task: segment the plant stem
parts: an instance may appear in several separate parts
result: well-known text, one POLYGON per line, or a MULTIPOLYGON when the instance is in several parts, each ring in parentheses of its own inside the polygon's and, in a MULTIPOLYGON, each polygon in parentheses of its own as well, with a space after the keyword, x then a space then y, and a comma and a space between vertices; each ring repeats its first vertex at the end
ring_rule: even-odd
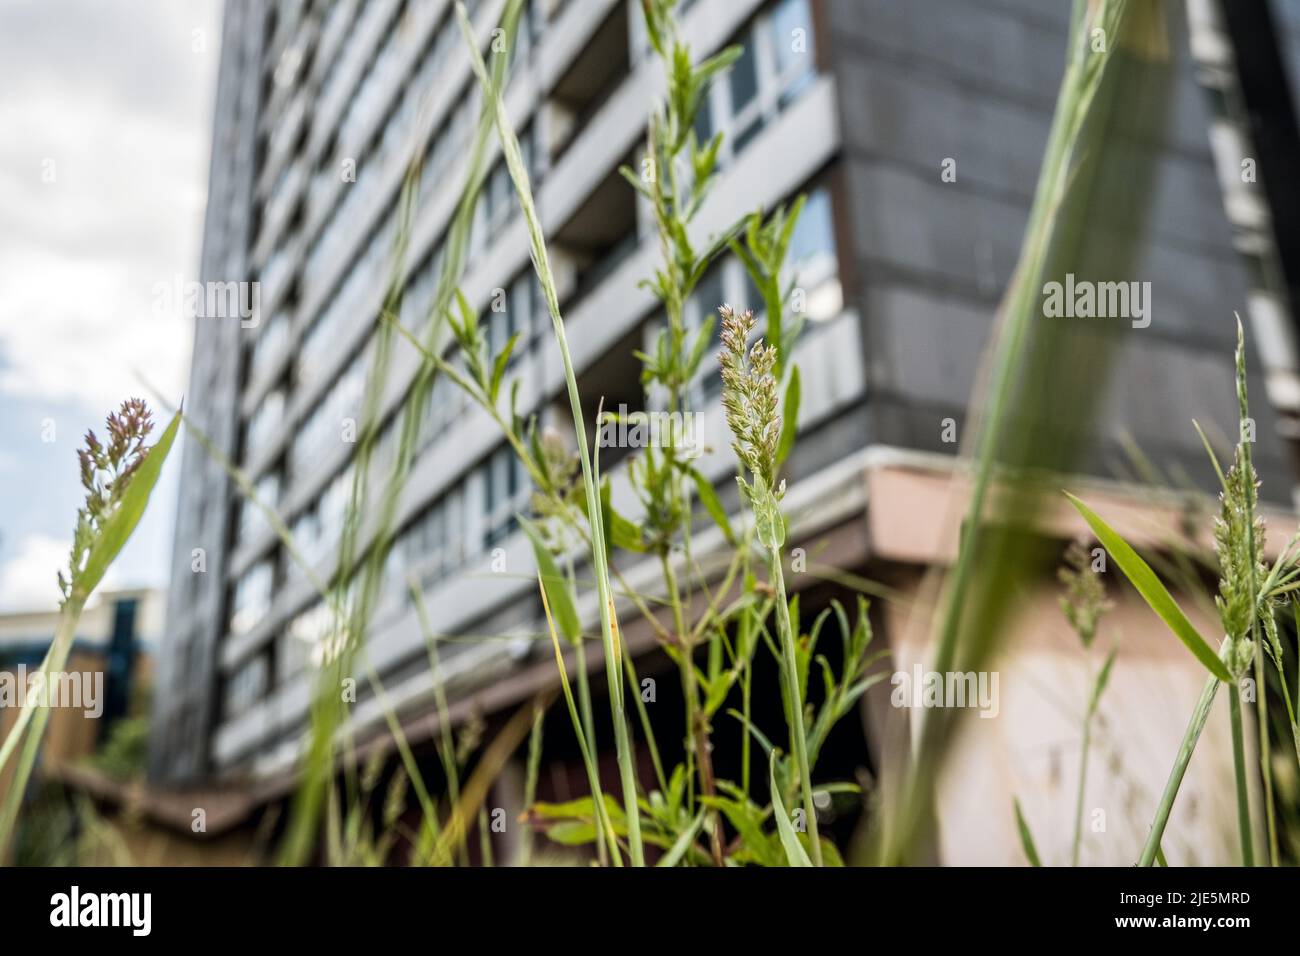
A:
POLYGON ((1245 774, 1245 761, 1239 686, 1232 686, 1229 695, 1229 705, 1239 830, 1243 866, 1254 867, 1253 845, 1248 792, 1245 774))
MULTIPOLYGON (((1252 604, 1250 631, 1254 644, 1254 658, 1258 662, 1263 651, 1259 622, 1257 580, 1257 544, 1255 537, 1256 494, 1250 442, 1238 441, 1241 469, 1239 478, 1242 483, 1247 511, 1245 516, 1246 552, 1250 557, 1249 582, 1252 604)), ((1236 780, 1239 825, 1241 833, 1243 865, 1254 866, 1249 800, 1245 776, 1245 758, 1241 721, 1240 678, 1234 682, 1230 699, 1230 712, 1233 740, 1234 772, 1236 780)), ((1238 405, 1242 422, 1249 414, 1244 354, 1244 333, 1238 316, 1236 360, 1238 405)), ((1263 704, 1265 690, 1262 681, 1257 680, 1256 697, 1263 704)), ((1260 735, 1267 734, 1266 716, 1261 708, 1260 735)), ((1256 667, 1256 678, 1262 676, 1262 668, 1256 667)))
POLYGON ((790 712, 792 747, 797 764, 814 866, 823 866, 815 806, 813 801, 812 786, 803 716, 803 705, 799 682, 795 643, 789 613, 780 548, 772 547, 770 551, 772 574, 777 594, 777 618, 784 658, 787 701, 790 712))
MULTIPOLYGON (((575 646, 578 689, 578 707, 589 752, 594 755, 599 752, 597 742, 589 678, 587 670, 585 643, 580 639, 575 646)), ((606 845, 599 828, 597 828, 597 859, 603 867, 607 862, 606 845)))
POLYGON ((569 683, 563 657, 544 586, 539 575, 539 589, 561 685, 588 778, 593 804, 593 815, 598 857, 603 862, 605 858, 606 837, 615 866, 621 866, 616 834, 606 812, 605 802, 593 753, 588 744, 581 717, 569 683))
POLYGON ((1164 830, 1186 770, 1206 722, 1220 683, 1219 679, 1212 676, 1207 679, 1186 731, 1177 756, 1159 803, 1145 844, 1137 865, 1144 867, 1151 866, 1159 849, 1164 830))
POLYGON ((1071 867, 1079 867, 1084 801, 1091 734, 1092 712, 1091 707, 1084 718, 1078 789, 1076 803, 1075 821, 1071 857, 1071 867))
POLYGON ((517 193, 529 236, 532 256, 561 356, 582 473, 592 540, 592 564, 597 583, 608 691, 627 823, 630 855, 633 866, 644 866, 636 780, 623 702, 622 653, 617 630, 602 518, 602 504, 595 482, 578 387, 544 237, 517 138, 511 126, 497 86, 491 83, 463 2, 457 2, 456 15, 469 52, 474 73, 490 106, 507 167, 517 193))
MULTIPOLYGON (((668 589, 679 647, 679 665, 685 701, 686 731, 690 743, 687 747, 687 773, 690 780, 692 754, 698 761, 700 784, 704 795, 711 798, 716 795, 709 741, 704 716, 700 710, 698 698, 698 684, 693 657, 694 644, 686 627, 679 586, 668 553, 660 554, 662 570, 668 589)), ((724 865, 720 816, 715 808, 711 812, 710 841, 714 864, 720 867, 724 865)), ((694 814, 694 801, 688 804, 689 813, 694 814)))
MULTIPOLYGON (((0 773, 20 741, 23 747, 0 812, 0 862, 6 858, 16 820, 41 744, 50 713, 49 705, 28 701, 0 749, 0 773), (27 735, 23 738, 24 728, 29 724, 27 735)), ((58 619, 55 635, 40 670, 43 680, 48 684, 50 674, 63 671, 75 637, 76 628, 88 596, 75 590, 64 604, 58 619)))
POLYGON ((662 793, 667 793, 668 786, 656 740, 642 693, 637 673, 631 655, 624 655, 624 662, 628 685, 637 709, 656 776, 656 780, 662 793))
MULTIPOLYGON (((530 734, 523 799, 525 811, 536 802, 536 792, 541 763, 545 709, 538 701, 534 706, 533 726, 530 734)), ((519 865, 526 867, 531 865, 534 839, 532 828, 525 828, 522 838, 519 865)))
POLYGON ((746 795, 750 795, 751 765, 751 736, 750 731, 752 672, 752 654, 748 654, 749 641, 754 638, 751 631, 753 625, 750 612, 746 611, 741 617, 738 627, 741 645, 746 650, 746 656, 741 677, 742 691, 742 712, 744 720, 740 729, 742 745, 741 756, 741 790, 746 795))
POLYGON ((1269 865, 1275 867, 1279 865, 1279 854, 1278 839, 1273 801, 1274 795, 1271 760, 1271 744, 1268 720, 1266 678, 1263 656, 1265 652, 1262 641, 1256 640, 1254 662, 1255 679, 1257 690, 1256 701, 1259 730, 1260 764, 1264 787, 1264 799, 1269 851, 1269 865))

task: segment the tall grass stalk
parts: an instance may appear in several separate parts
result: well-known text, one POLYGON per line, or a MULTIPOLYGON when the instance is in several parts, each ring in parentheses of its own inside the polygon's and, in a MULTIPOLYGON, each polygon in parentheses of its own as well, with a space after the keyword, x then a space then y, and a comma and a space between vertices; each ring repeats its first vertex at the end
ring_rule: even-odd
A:
MULTIPOLYGON (((1263 672, 1261 655, 1268 652, 1280 666, 1280 644, 1277 640, 1273 606, 1290 592, 1289 581, 1300 573, 1293 548, 1300 535, 1291 539, 1269 571, 1262 562, 1265 527, 1257 514, 1258 480, 1251 461, 1250 444, 1243 434, 1236 444, 1233 467, 1225 474, 1202 432, 1202 438, 1222 488, 1220 513, 1213 532, 1220 574, 1219 593, 1215 599, 1225 636, 1216 655, 1190 624, 1158 578, 1129 545, 1097 515, 1073 497, 1074 504, 1141 595, 1210 672, 1183 739, 1138 862, 1140 866, 1150 866, 1159 857, 1161 840, 1188 766, 1204 728, 1220 683, 1229 685, 1229 711, 1238 830, 1243 864, 1253 867, 1255 856, 1240 696, 1242 680, 1252 668, 1258 682, 1263 672)), ((1238 412, 1243 423, 1249 419, 1244 333, 1238 317, 1235 359, 1238 412)), ((1270 862, 1277 862, 1275 822, 1267 813, 1270 862)), ((1267 733, 1265 710, 1261 712, 1261 761, 1271 760, 1262 736, 1267 733)), ((1265 799, 1271 803, 1271 768, 1264 764, 1265 799)))
MULTIPOLYGON (((545 709, 538 700, 534 707, 533 724, 529 739, 529 745, 526 766, 523 802, 525 807, 529 807, 535 802, 543 747, 545 709)), ((531 865, 534 845, 534 836, 530 827, 522 835, 519 865, 526 867, 531 865)))
POLYGON ((804 725, 803 706, 795 648, 795 637, 791 626, 780 547, 772 547, 769 557, 777 596, 776 609, 780 640, 784 656, 785 683, 791 722, 791 738, 797 765, 813 863, 820 867, 823 861, 807 746, 807 737, 804 725))
POLYGON ((605 802, 593 751, 590 744, 585 722, 575 702, 568 678, 545 587, 539 576, 539 588, 554 652, 561 685, 591 790, 598 856, 603 863, 608 843, 615 866, 621 866, 616 834, 605 808, 605 802))
POLYGON ((1229 711, 1238 823, 1242 860, 1243 866, 1254 867, 1253 840, 1248 788, 1246 778, 1246 759, 1244 747, 1239 686, 1233 686, 1229 693, 1229 711))
POLYGON ((623 700, 622 656, 611 590, 600 495, 593 476, 579 391, 546 247, 521 154, 497 87, 490 81, 463 3, 457 1, 456 14, 470 52, 472 67, 494 117, 497 133, 528 229, 531 254, 547 306, 562 360, 581 467, 591 530, 593 570, 597 584, 608 691, 629 836, 631 860, 634 866, 644 866, 644 850, 641 838, 637 786, 623 700))
MULTIPOLYGON (((377 432, 379 407, 384 388, 393 333, 391 324, 380 322, 371 367, 367 376, 361 433, 355 460, 355 472, 340 545, 332 606, 340 611, 334 625, 339 651, 322 667, 313 693, 308 746, 302 762, 302 782, 295 793, 280 861, 293 866, 307 860, 315 840, 322 797, 333 776, 338 729, 345 724, 347 708, 337 690, 368 630, 389 548, 399 498, 411 468, 425 402, 439 369, 422 363, 402 410, 400 435, 395 460, 372 525, 375 529, 366 560, 356 567, 366 519, 373 515, 366 509, 370 467, 377 432)), ((464 266, 473 213, 485 176, 485 164, 491 129, 490 102, 485 101, 467 161, 461 198, 447 232, 443 262, 426 326, 429 351, 441 352, 445 315, 464 266)), ((414 156, 403 186, 391 277, 381 312, 398 314, 404 292, 405 250, 409 240, 423 155, 414 156)), ((495 55, 488 87, 495 92, 502 86, 522 4, 520 0, 509 0, 500 22, 505 41, 504 52, 495 55)))
POLYGON ((719 310, 722 318, 722 349, 719 356, 723 386, 723 405, 733 438, 733 450, 750 478, 737 477, 742 496, 752 509, 757 537, 767 554, 776 595, 776 614, 792 752, 796 760, 814 865, 823 865, 804 724, 800 671, 784 578, 781 548, 785 540, 785 524, 779 503, 785 491, 785 481, 778 481, 778 446, 783 424, 777 409, 776 348, 759 341, 747 352, 747 344, 756 324, 751 310, 739 315, 725 305, 719 310))
POLYGON ((1188 766, 1207 720, 1221 681, 1212 675, 1205 683, 1180 746, 1172 769, 1157 806, 1154 818, 1137 864, 1141 867, 1149 867, 1155 861, 1169 816, 1188 766))
MULTIPOLYGON (((85 504, 78 511, 66 577, 59 571, 58 580, 63 597, 53 639, 38 672, 43 685, 49 682, 49 675, 63 672, 75 638, 77 625, 88 600, 138 525, 177 433, 181 415, 174 415, 156 443, 149 447, 144 444, 154 425, 145 402, 132 398, 107 418, 107 444, 101 443, 91 431, 86 434, 86 446, 78 451, 82 484, 86 492, 85 504)), ((15 771, 0 807, 0 860, 5 859, 25 793, 39 753, 50 714, 49 700, 31 700, 23 707, 0 748, 0 773, 22 743, 15 771)))
MULTIPOLYGON (((985 670, 1004 637, 1013 596, 1046 559, 1046 549, 1031 529, 1046 504, 1046 485, 1031 476, 1074 471, 1090 439, 1100 391, 1114 350, 1115 333, 1044 319, 1040 296, 1044 280, 1087 271, 1109 280, 1130 270, 1149 203, 1150 128, 1161 122, 1168 72, 1161 11, 1154 5, 1103 0, 1074 3, 1066 66, 1020 256, 997 319, 988 366, 975 392, 971 484, 956 561, 946 575, 934 633, 933 671, 985 670), (1008 495, 991 496, 995 478, 1008 486, 1008 495)), ((912 751, 915 757, 893 772, 877 859, 890 865, 912 862, 932 822, 938 776, 961 715, 925 708, 912 751)), ((900 738, 894 750, 908 750, 900 738)))
MULTIPOLYGON (((1064 566, 1058 571, 1058 578, 1065 587, 1059 603, 1066 618, 1080 639, 1085 654, 1089 651, 1095 639, 1100 620, 1109 607, 1101 577, 1091 569, 1090 556, 1083 542, 1075 541, 1067 549, 1064 566)), ((1084 806, 1093 721, 1117 654, 1112 649, 1092 681, 1082 723, 1082 739, 1073 836, 1071 848, 1071 865, 1078 867, 1082 838, 1084 806)))

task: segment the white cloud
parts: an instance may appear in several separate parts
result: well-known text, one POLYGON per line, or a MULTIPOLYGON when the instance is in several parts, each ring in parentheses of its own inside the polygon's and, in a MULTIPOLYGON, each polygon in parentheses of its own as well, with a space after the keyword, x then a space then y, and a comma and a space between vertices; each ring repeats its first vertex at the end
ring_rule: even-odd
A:
MULTIPOLYGON (((92 111, 72 115, 80 141, 63 145, 54 183, 41 183, 38 165, 30 169, 26 185, 16 181, 12 167, 0 182, 0 207, 7 208, 7 239, 0 239, 0 286, 7 292, 0 304, 0 350, 6 367, 0 374, 0 391, 35 400, 76 400, 105 411, 141 389, 134 370, 147 370, 155 384, 175 400, 184 381, 192 331, 179 315, 159 316, 153 312, 152 286, 177 274, 194 275, 203 195, 194 186, 201 160, 197 135, 181 148, 171 128, 148 119, 101 115, 92 111), (101 143, 90 170, 82 166, 91 143, 101 143)), ((32 117, 20 115, 27 108, 52 113, 54 103, 0 107, 0 128, 19 129, 32 117)))
MULTIPOLYGON (((75 486, 75 459, 62 441, 89 426, 100 428, 105 414, 130 395, 152 399, 137 372, 174 402, 186 382, 193 329, 179 317, 154 314, 154 284, 197 277, 220 31, 217 0, 40 0, 0 0, 0 259, 0 403, 13 445, 0 451, 4 496, 0 496, 0 607, 53 608, 58 598, 55 574, 67 561, 67 535, 80 492, 75 486), (35 445, 35 429, 47 414, 59 420, 60 446, 35 445), (206 38, 202 50, 194 49, 194 30, 206 38)), ((165 581, 175 491, 155 501, 118 564, 134 582, 165 581)))
MULTIPOLYGON (((60 570, 66 575, 71 539, 62 539, 42 533, 30 533, 19 539, 12 557, 0 565, 0 612, 55 611, 61 598, 57 582, 60 570)), ((96 590, 97 595, 118 588, 123 579, 118 563, 108 569, 96 590)))
POLYGON ((70 541, 43 534, 27 534, 18 541, 13 557, 0 566, 0 609, 8 611, 39 611, 56 609, 60 596, 57 584, 57 573, 68 564, 70 541))
POLYGON ((9 92, 0 102, 0 236, 0 392, 35 401, 75 401, 101 414, 142 389, 136 370, 142 371, 173 401, 178 398, 187 373, 192 329, 181 317, 154 314, 152 287, 177 275, 193 278, 198 264, 210 130, 210 92, 219 50, 192 51, 191 28, 214 29, 211 4, 196 4, 183 16, 171 4, 106 6, 63 1, 15 12, 24 29, 0 38, 0 80, 9 92), (30 60, 33 49, 45 49, 39 59, 65 62, 10 70, 30 60), (82 62, 86 45, 96 52, 94 65, 82 62))

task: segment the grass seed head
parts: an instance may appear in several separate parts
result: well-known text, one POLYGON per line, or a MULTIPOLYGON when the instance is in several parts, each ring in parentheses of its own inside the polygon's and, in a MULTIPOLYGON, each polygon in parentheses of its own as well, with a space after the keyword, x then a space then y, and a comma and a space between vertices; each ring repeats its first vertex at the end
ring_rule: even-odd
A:
POLYGON ((1064 586, 1059 602, 1066 619, 1079 636, 1085 648, 1091 647, 1101 616, 1113 606, 1106 598, 1105 589, 1101 576, 1092 570, 1088 548, 1082 540, 1074 540, 1067 549, 1064 559, 1066 564, 1058 570, 1058 578, 1064 586))
POLYGON ((92 430, 87 430, 84 448, 78 449, 81 482, 86 491, 85 504, 79 509, 69 559, 68 577, 60 572, 57 578, 64 601, 68 600, 93 545, 121 502, 131 478, 141 465, 149 451, 143 443, 154 427, 151 412, 143 400, 134 398, 123 402, 119 410, 106 417, 107 444, 101 442, 92 430))
POLYGON ((778 389, 773 371, 776 361, 776 349, 758 340, 746 355, 746 345, 756 323, 752 311, 737 313, 727 304, 718 309, 722 319, 720 363, 723 386, 722 400, 728 424, 734 436, 733 449, 743 465, 768 488, 774 488, 777 452, 782 422, 778 409, 778 389))
POLYGON ((768 548, 778 548, 784 543, 785 529, 778 502, 784 495, 785 483, 776 481, 782 420, 778 410, 778 386, 774 371, 777 360, 777 349, 758 340, 747 352, 746 346, 755 324, 752 311, 737 313, 727 304, 718 309, 722 319, 722 349, 719 356, 723 386, 722 401, 728 425, 734 436, 732 446, 742 466, 752 474, 750 483, 742 476, 736 476, 742 495, 754 511, 758 539, 768 548))
POLYGON ((1232 643, 1234 650, 1228 662, 1230 669, 1240 670, 1238 658, 1254 650, 1249 639, 1254 615, 1256 585, 1268 575, 1261 559, 1265 535, 1264 523, 1256 516, 1254 507, 1259 483, 1252 465, 1244 459, 1239 445, 1232 465, 1226 476, 1226 489, 1220 496, 1221 509, 1214 526, 1215 547, 1220 569, 1219 593, 1215 599, 1227 639, 1232 643))

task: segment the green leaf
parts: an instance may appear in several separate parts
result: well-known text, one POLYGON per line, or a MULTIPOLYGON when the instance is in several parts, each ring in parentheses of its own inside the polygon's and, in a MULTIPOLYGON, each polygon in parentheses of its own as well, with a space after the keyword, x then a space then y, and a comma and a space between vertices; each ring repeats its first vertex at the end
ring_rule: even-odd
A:
POLYGON ((739 711, 731 708, 726 712, 741 723, 760 746, 767 754, 774 754, 774 748, 769 739, 747 718, 739 711))
POLYGON ((93 591, 128 540, 142 517, 163 465, 175 439, 181 420, 181 412, 177 411, 159 439, 149 450, 130 479, 121 500, 88 552, 85 565, 73 583, 74 588, 87 596, 93 591))
POLYGON ((1019 835, 1023 850, 1031 866, 1038 867, 1042 865, 1030 831, 1017 798, 1014 802, 1014 807, 1019 835))
POLYGON ((619 166, 619 172, 627 182, 631 184, 636 190, 648 200, 652 200, 652 195, 638 174, 626 165, 619 166))
POLYGON ((1226 478, 1218 459, 1208 438, 1197 421, 1193 418, 1193 425, 1213 466, 1221 487, 1224 492, 1228 491, 1226 478))
MULTIPOLYGON (((699 256, 694 273, 689 277, 687 289, 692 290, 705 273, 709 265, 726 249, 734 242, 736 237, 755 214, 749 213, 736 220, 732 225, 714 237, 707 248, 699 256)), ((705 303, 711 311, 723 303, 705 303)), ((720 146, 721 140, 721 133, 714 141, 720 146)), ((717 145, 711 147, 716 151, 717 145)))
MULTIPOLYGON (((616 511, 612 506, 610 481, 607 475, 601 482, 600 494, 602 518, 604 525, 604 532, 607 543, 618 548, 643 554, 647 549, 643 536, 641 527, 616 511)), ((589 517, 585 501, 578 501, 577 507, 585 517, 589 517)))
POLYGON ((489 402, 495 407, 499 392, 500 386, 510 360, 512 352, 521 334, 517 332, 507 341, 500 354, 496 357, 489 387, 489 402))
POLYGON ((702 827, 705 820, 706 810, 701 809, 687 829, 682 832, 669 850, 656 865, 660 867, 673 867, 685 856, 702 827))
POLYGON ((801 393, 800 375, 798 365, 793 365, 791 371, 785 394, 782 415, 782 428, 777 450, 776 461, 778 467, 785 461, 796 440, 801 393))
MULTIPOLYGON (((737 793, 731 798, 701 796, 698 801, 706 807, 721 811, 741 838, 743 850, 732 854, 732 859, 741 862, 748 860, 767 866, 780 866, 784 855, 776 851, 776 841, 770 838, 762 829, 763 814, 742 794, 737 793)), ((719 789, 730 790, 725 781, 718 780, 719 789)))
POLYGON ((594 823, 574 820, 567 820, 555 824, 547 828, 545 832, 548 839, 565 846, 578 846, 594 842, 596 838, 596 828, 594 823))
POLYGON ((1225 665, 1198 633, 1153 571, 1131 546, 1098 515, 1076 497, 1066 492, 1067 497, 1084 518, 1102 544, 1147 603, 1207 669, 1213 676, 1226 683, 1232 683, 1232 678, 1225 665))
POLYGON ((582 638, 580 621, 568 583, 556 564, 553 556, 541 536, 540 532, 533 523, 521 516, 517 519, 532 545, 540 577, 559 629, 566 639, 575 644, 582 638))
MULTIPOLYGON (((595 804, 591 795, 560 803, 537 802, 529 808, 530 814, 543 819, 569 819, 590 820, 595 818, 595 804)), ((605 794, 604 802, 611 819, 620 823, 624 819, 622 806, 612 796, 605 794)))
MULTIPOLYGON (((820 843, 822 851, 823 865, 828 868, 845 868, 845 863, 839 851, 829 839, 822 837, 820 843)), ((806 838, 803 842, 809 842, 806 838)))
POLYGON ((782 803, 775 775, 776 756, 773 752, 769 763, 771 794, 774 814, 781 842, 786 854, 788 864, 793 867, 811 867, 812 863, 799 840, 782 803))
POLYGON ((773 263, 778 266, 783 264, 797 223, 805 205, 807 198, 806 194, 800 194, 787 212, 784 208, 778 210, 777 215, 773 217, 774 224, 780 224, 779 234, 776 240, 776 246, 773 252, 773 263))

